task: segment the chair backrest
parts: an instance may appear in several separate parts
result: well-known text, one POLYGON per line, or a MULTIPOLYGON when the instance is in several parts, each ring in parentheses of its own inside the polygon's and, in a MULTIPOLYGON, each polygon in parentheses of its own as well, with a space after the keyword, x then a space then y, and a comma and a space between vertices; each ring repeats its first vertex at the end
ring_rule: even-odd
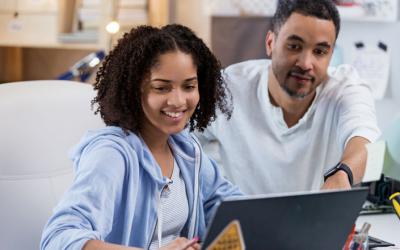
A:
POLYGON ((39 248, 39 243, 44 224, 50 216, 53 208, 71 182, 73 177, 72 163, 68 158, 68 153, 71 147, 76 144, 85 131, 105 126, 99 116, 95 116, 90 107, 90 102, 95 93, 91 85, 75 82, 50 80, 52 81, 35 81, 0 84, 0 239, 1 249, 25 250, 39 248))

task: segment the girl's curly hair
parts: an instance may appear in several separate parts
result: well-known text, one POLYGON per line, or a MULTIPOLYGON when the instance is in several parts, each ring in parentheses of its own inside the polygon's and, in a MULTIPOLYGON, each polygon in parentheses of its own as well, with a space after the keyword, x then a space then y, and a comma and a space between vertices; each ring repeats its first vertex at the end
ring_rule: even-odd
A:
POLYGON ((182 25, 173 24, 158 28, 144 25, 132 29, 129 33, 125 33, 116 46, 106 57, 96 76, 96 81, 94 85, 97 95, 92 101, 92 106, 98 104, 95 113, 100 113, 106 125, 118 126, 137 134, 140 130, 144 119, 144 114, 141 103, 141 84, 149 79, 151 69, 157 62, 160 55, 168 52, 179 51, 190 54, 197 68, 200 100, 196 109, 189 122, 190 131, 196 130, 203 131, 216 117, 217 106, 229 119, 232 113, 231 98, 230 93, 222 79, 220 63, 201 39, 196 36, 193 31, 182 25))

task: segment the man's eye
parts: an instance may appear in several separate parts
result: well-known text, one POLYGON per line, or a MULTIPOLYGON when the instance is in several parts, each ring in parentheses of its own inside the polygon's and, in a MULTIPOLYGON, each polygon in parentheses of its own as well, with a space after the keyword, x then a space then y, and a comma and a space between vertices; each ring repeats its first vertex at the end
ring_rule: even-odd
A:
POLYGON ((314 52, 316 55, 320 55, 320 56, 328 54, 328 51, 324 49, 315 49, 314 52))
POLYGON ((289 50, 299 50, 301 48, 300 45, 294 44, 288 44, 287 47, 289 50))

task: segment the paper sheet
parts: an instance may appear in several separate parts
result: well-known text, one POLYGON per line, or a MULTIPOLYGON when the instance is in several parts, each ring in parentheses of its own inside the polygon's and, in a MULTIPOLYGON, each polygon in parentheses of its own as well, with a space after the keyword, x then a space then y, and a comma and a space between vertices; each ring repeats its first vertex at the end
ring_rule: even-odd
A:
POLYGON ((389 50, 385 51, 377 46, 364 46, 360 48, 355 48, 353 55, 352 64, 357 70, 361 78, 363 79, 370 85, 374 98, 379 100, 383 98, 385 94, 388 85, 389 79, 390 63, 389 50))
POLYGON ((366 145, 368 154, 367 159, 366 168, 364 176, 362 182, 370 182, 379 180, 383 169, 385 154, 386 149, 386 145, 385 141, 379 141, 374 143, 370 143, 366 145))

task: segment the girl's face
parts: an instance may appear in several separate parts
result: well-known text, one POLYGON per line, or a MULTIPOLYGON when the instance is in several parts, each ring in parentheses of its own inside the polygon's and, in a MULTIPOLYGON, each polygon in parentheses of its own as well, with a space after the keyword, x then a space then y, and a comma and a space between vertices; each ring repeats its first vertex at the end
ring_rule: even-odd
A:
POLYGON ((150 80, 142 85, 142 105, 145 116, 142 132, 148 134, 150 133, 155 136, 168 136, 179 132, 183 130, 194 112, 200 98, 198 89, 197 68, 194 64, 191 55, 178 51, 174 51, 160 55, 155 66, 151 68, 150 76, 150 80))

